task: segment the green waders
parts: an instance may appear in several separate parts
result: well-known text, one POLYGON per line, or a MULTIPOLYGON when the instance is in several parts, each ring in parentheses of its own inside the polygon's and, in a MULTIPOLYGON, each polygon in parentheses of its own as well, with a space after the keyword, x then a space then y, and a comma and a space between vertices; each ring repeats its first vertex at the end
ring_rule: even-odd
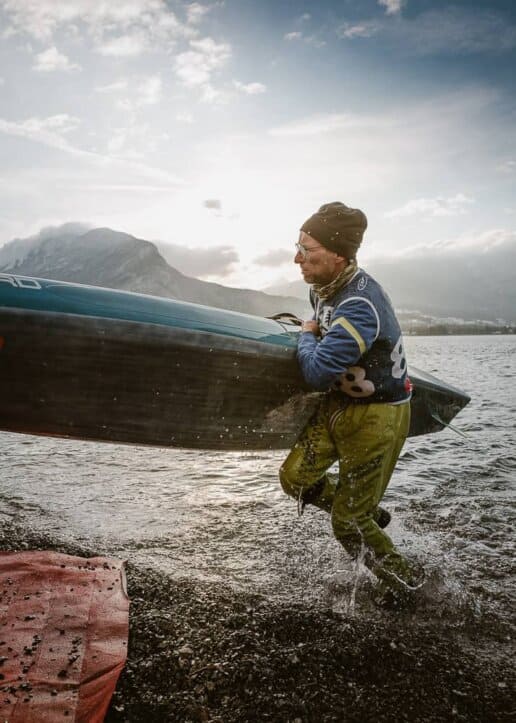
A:
POLYGON ((284 491, 299 501, 312 504, 331 513, 332 526, 335 536, 352 557, 356 559, 364 543, 366 551, 365 562, 382 583, 393 590, 403 587, 403 583, 414 584, 415 570, 396 548, 390 538, 375 522, 376 510, 388 484, 408 432, 410 420, 410 404, 350 404, 344 407, 336 396, 330 393, 323 401, 303 431, 280 470, 280 479, 284 491), (325 472, 337 459, 339 463, 339 478, 335 485, 325 472))

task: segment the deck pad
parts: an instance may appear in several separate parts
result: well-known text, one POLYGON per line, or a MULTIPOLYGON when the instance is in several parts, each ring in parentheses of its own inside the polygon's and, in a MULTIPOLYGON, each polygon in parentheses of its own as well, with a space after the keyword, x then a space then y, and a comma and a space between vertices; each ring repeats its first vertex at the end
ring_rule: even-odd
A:
POLYGON ((129 603, 125 589, 125 574, 122 561, 105 557, 84 558, 46 551, 0 553, 0 719, 14 723, 42 723, 66 720, 84 723, 100 723, 104 718, 119 675, 127 658, 128 620, 129 603))

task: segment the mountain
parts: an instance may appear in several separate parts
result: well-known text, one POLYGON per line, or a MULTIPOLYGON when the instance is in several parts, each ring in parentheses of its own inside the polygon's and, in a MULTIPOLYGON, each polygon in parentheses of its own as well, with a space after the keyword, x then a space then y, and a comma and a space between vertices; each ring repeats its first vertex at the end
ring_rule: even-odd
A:
POLYGON ((483 254, 477 253, 458 255, 448 254, 398 260, 396 264, 386 260, 370 264, 371 272, 388 289, 397 308, 412 309, 442 317, 457 317, 469 320, 477 319, 492 320, 504 319, 512 324, 516 319, 516 243, 506 248, 495 248, 483 254))
MULTIPOLYGON (((270 287, 263 292, 229 287, 200 280, 182 273, 173 266, 173 256, 167 262, 154 243, 106 228, 89 228, 83 224, 69 223, 61 226, 42 229, 37 235, 23 239, 16 239, 0 248, 0 271, 51 278, 133 291, 182 300, 264 316, 286 310, 304 317, 310 314, 307 285, 301 280, 270 287)), ((363 266, 385 287, 402 319, 419 315, 437 318, 493 321, 502 319, 512 325, 516 320, 516 240, 513 235, 489 247, 464 250, 441 248, 423 253, 372 260, 363 266)), ((175 253, 180 254, 180 247, 175 247, 175 253)))
POLYGON ((54 279, 127 290, 181 300, 263 316, 287 311, 303 316, 307 311, 307 301, 246 289, 232 288, 186 276, 165 261, 154 244, 131 235, 106 228, 87 229, 79 224, 66 224, 56 228, 45 229, 35 236, 24 239, 16 239, 0 248, 0 272, 54 279))
MULTIPOLYGON (((369 261, 363 267, 383 285, 397 310, 413 311, 441 318, 457 317, 466 320, 479 319, 493 321, 502 319, 512 324, 516 321, 516 240, 511 239, 487 249, 447 250, 438 249, 429 253, 369 261)), ((306 284, 301 280, 278 286, 272 286, 265 289, 269 293, 282 293, 301 298, 306 297, 306 284)))

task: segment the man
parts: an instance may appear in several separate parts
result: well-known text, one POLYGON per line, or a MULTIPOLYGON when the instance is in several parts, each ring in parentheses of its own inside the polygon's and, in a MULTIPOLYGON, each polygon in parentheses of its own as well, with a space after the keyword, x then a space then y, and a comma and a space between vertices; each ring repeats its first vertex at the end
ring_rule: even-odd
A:
POLYGON ((408 376, 401 331, 389 298, 377 282, 357 266, 356 255, 368 222, 362 211, 350 208, 339 201, 324 205, 302 225, 295 259, 306 283, 311 284, 310 298, 315 318, 303 322, 298 348, 298 359, 304 378, 314 389, 327 392, 280 470, 281 483, 285 492, 297 499, 301 510, 309 503, 329 512, 335 536, 354 559, 364 550, 364 561, 379 580, 379 603, 401 596, 417 585, 420 572, 399 552, 383 529, 391 519, 389 513, 379 507, 409 429, 411 388, 408 376), (326 470, 338 459, 339 476, 336 482, 327 476, 326 470))

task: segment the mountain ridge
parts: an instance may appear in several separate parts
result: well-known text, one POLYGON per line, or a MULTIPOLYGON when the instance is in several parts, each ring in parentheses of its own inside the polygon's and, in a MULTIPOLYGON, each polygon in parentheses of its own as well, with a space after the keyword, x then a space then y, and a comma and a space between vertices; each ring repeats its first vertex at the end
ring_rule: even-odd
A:
MULTIPOLYGON (((0 248, 0 271, 36 276, 134 291, 264 316, 286 311, 305 317, 311 315, 306 284, 302 279, 271 286, 261 291, 226 286, 184 274, 166 259, 160 249, 165 244, 140 239, 130 234, 105 227, 92 228, 84 224, 68 223, 58 227, 48 227, 31 237, 13 240, 0 248)), ((441 248, 416 254, 371 260, 364 266, 385 288, 398 312, 407 316, 411 312, 442 320, 461 319, 468 322, 479 320, 511 325, 516 321, 516 286, 514 275, 516 264, 516 238, 509 238, 491 248, 465 250, 441 248)))
POLYGON ((42 238, 16 239, 0 248, 0 272, 39 277, 133 291, 263 316, 287 311, 303 316, 309 311, 307 300, 281 295, 271 295, 261 291, 235 288, 186 276, 166 261, 152 242, 137 238, 129 234, 106 228, 90 229, 83 233, 60 232, 60 226, 54 234, 45 234, 42 238))
MULTIPOLYGON (((416 312, 441 318, 460 318, 468 321, 477 320, 497 321, 503 320, 510 324, 516 322, 516 241, 510 240, 486 252, 481 250, 437 252, 399 257, 373 259, 362 265, 364 270, 371 274, 385 289, 397 310, 412 310, 416 312)), ((306 284, 301 280, 278 285, 271 285, 264 290, 275 294, 280 287, 285 294, 301 298, 306 294, 306 284)))

